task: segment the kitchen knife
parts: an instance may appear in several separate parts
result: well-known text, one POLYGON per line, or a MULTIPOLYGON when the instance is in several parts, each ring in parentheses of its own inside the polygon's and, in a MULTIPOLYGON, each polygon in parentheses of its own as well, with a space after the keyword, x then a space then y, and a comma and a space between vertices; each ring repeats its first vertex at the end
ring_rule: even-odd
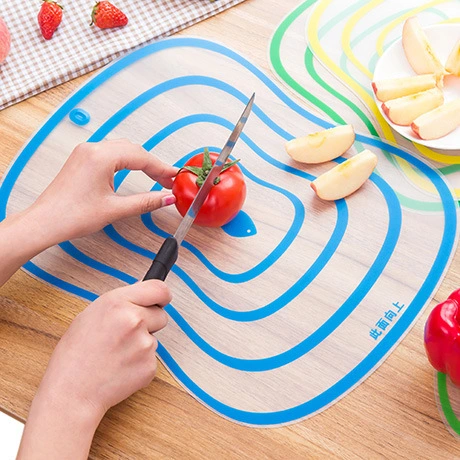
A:
POLYGON ((222 150, 190 206, 173 236, 169 237, 165 240, 153 261, 143 280, 156 279, 164 280, 177 259, 178 255, 178 249, 194 221, 202 205, 205 201, 210 191, 214 185, 214 181, 219 175, 235 145, 242 131, 251 111, 255 96, 255 92, 250 99, 236 125, 222 150))

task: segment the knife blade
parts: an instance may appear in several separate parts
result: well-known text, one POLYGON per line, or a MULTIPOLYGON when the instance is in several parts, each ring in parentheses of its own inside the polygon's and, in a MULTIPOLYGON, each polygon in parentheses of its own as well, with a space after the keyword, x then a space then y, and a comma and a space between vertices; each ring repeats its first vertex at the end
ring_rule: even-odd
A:
POLYGON ((173 236, 167 238, 163 243, 152 263, 143 280, 156 279, 165 280, 167 275, 177 259, 178 255, 178 249, 193 223, 214 184, 215 179, 218 177, 231 153, 243 129, 251 111, 255 96, 255 92, 251 97, 222 150, 186 213, 173 236))

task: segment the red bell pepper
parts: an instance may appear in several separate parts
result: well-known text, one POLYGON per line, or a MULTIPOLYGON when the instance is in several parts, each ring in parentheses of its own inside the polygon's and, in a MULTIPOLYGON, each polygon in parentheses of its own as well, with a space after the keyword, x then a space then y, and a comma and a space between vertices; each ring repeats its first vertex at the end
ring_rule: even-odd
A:
POLYGON ((448 299, 436 306, 430 314, 425 325, 424 337, 425 349, 429 360, 433 367, 437 370, 448 375, 454 384, 460 386, 460 288, 451 294, 448 299))

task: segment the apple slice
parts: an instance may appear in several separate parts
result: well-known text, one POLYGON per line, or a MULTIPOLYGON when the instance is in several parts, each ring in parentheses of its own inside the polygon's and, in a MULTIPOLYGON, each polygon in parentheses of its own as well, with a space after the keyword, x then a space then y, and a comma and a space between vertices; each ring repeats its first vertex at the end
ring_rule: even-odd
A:
POLYGON ((368 150, 364 150, 316 178, 310 185, 320 199, 330 201, 340 199, 345 197, 351 194, 361 187, 370 176, 377 164, 377 156, 372 152, 368 150))
POLYGON ((440 86, 442 86, 442 78, 446 73, 444 68, 433 49, 429 41, 418 20, 415 16, 407 19, 404 24, 402 35, 402 45, 407 59, 413 70, 418 74, 426 74, 433 73, 438 76, 440 86))
POLYGON ((422 139, 426 140, 437 139, 448 134, 459 126, 460 126, 460 97, 417 117, 411 125, 412 130, 422 139))
POLYGON ((288 154, 295 160, 300 162, 314 164, 329 161, 340 156, 351 147, 355 139, 354 128, 350 125, 343 125, 310 134, 304 137, 294 139, 286 143, 285 147, 288 154))
POLYGON ((424 91, 410 95, 387 101, 382 104, 382 109, 389 119, 392 122, 398 125, 407 126, 411 124, 417 117, 443 104, 444 100, 443 92, 438 88, 434 88, 429 90, 424 91))
POLYGON ((423 74, 414 76, 390 79, 376 81, 372 83, 372 87, 377 99, 383 102, 430 89, 435 87, 437 82, 436 76, 433 74, 423 74))
POLYGON ((460 40, 459 40, 454 47, 448 57, 445 68, 447 72, 457 76, 460 76, 460 40))

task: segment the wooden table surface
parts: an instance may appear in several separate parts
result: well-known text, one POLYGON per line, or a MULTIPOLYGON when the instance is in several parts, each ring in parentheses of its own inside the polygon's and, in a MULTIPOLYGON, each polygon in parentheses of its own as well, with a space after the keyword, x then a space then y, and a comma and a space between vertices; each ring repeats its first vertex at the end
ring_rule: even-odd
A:
MULTIPOLYGON (((303 422, 281 428, 261 429, 247 428, 228 421, 210 411, 192 398, 160 364, 158 376, 150 386, 109 411, 97 431, 91 452, 91 458, 371 458, 445 459, 460 458, 460 443, 446 429, 437 410, 433 389, 434 374, 425 356, 423 346, 423 327, 430 309, 460 286, 460 254, 457 253, 448 273, 434 299, 411 331, 379 369, 353 391, 329 409, 303 422)), ((53 348, 76 314, 86 307, 84 302, 34 279, 20 270, 0 291, 0 409, 25 422, 30 404, 53 348)), ((300 0, 248 0, 239 6, 185 30, 184 34, 214 39, 234 48, 268 71, 267 48, 271 35, 283 17, 298 4, 300 0)), ((87 79, 88 74, 0 112, 0 173, 4 172, 23 144, 65 98, 87 79)))

